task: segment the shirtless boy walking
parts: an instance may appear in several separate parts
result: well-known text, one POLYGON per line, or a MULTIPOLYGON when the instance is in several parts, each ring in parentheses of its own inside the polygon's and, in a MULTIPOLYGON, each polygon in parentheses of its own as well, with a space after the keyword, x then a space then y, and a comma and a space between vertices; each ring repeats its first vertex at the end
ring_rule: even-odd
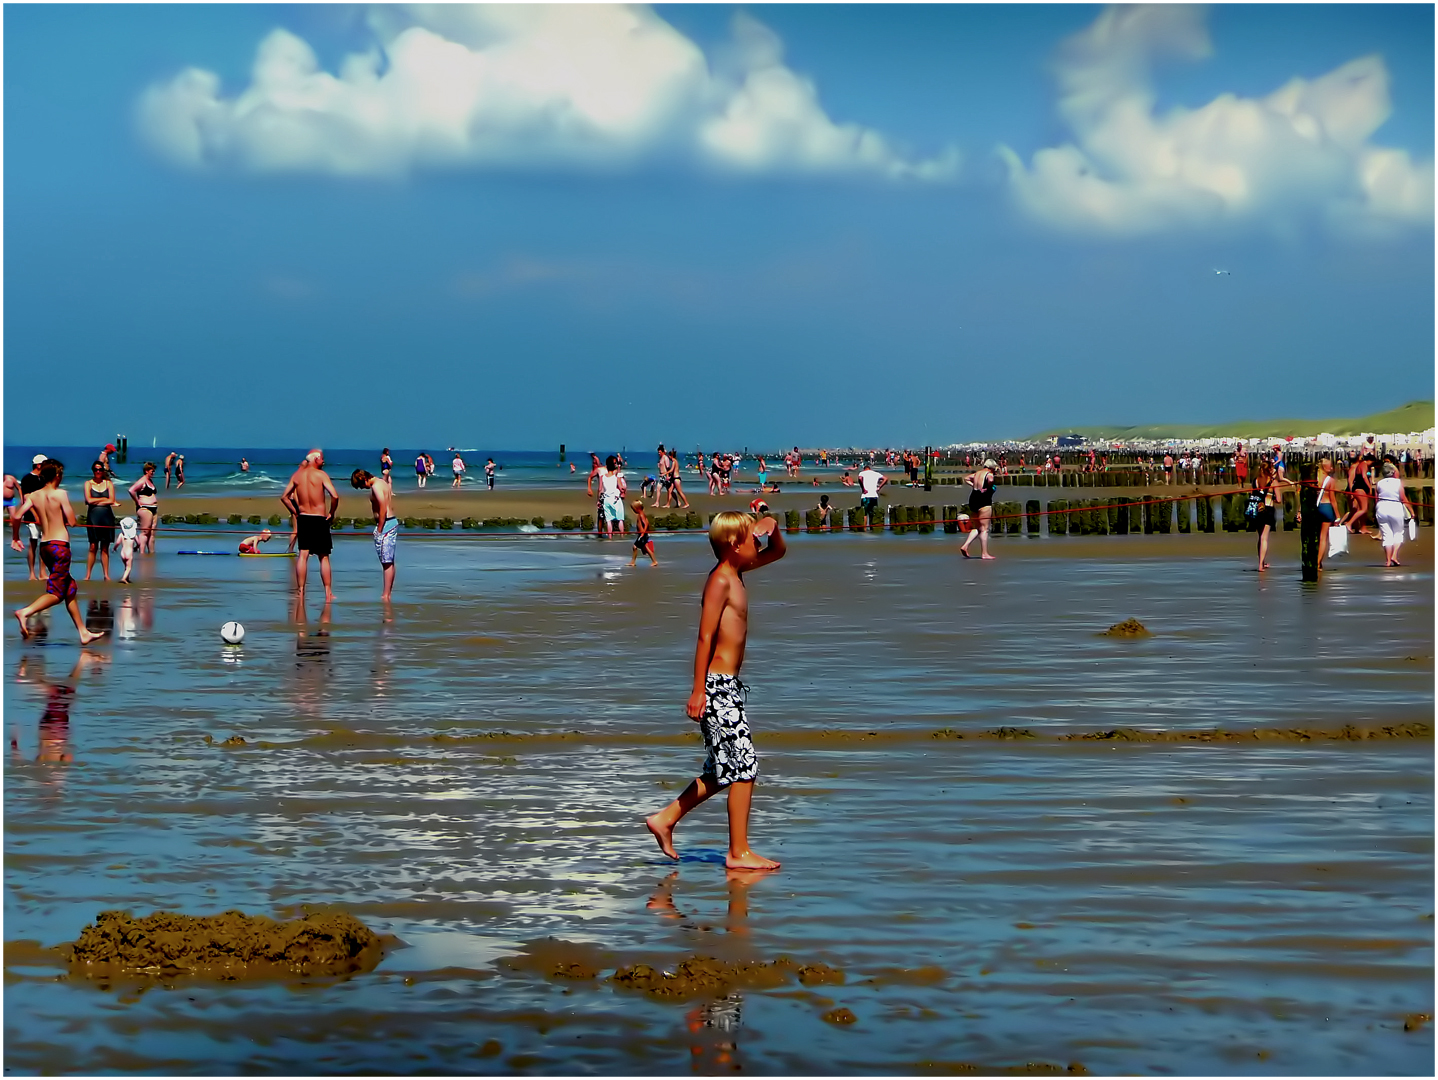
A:
MULTIPOLYGON (((44 594, 24 608, 15 611, 22 639, 30 639, 28 620, 32 615, 58 604, 64 604, 75 624, 82 646, 103 636, 103 632, 91 632, 84 625, 78 605, 78 587, 70 571, 71 554, 68 529, 77 523, 68 494, 60 486, 63 476, 63 464, 48 458, 40 467, 41 488, 27 495, 19 507, 20 516, 32 509, 38 519, 41 534, 39 553, 43 564, 49 571, 44 594)), ((11 544, 19 551, 20 545, 17 539, 11 544)))
POLYGON ((363 469, 356 469, 350 476, 352 487, 359 489, 368 489, 375 518, 374 541, 383 575, 382 601, 390 601, 395 575, 395 550, 398 537, 398 521, 394 513, 392 484, 382 479, 373 476, 363 469))
POLYGON ((645 819, 647 827, 666 856, 678 859, 672 832, 683 817, 722 788, 728 787, 729 846, 725 866, 732 869, 773 870, 781 864, 753 853, 748 844, 748 825, 757 760, 745 712, 746 687, 738 679, 747 640, 748 605, 743 573, 772 563, 785 555, 785 543, 774 518, 765 515, 756 523, 749 515, 733 511, 717 514, 710 528, 710 541, 718 562, 705 584, 696 652, 693 690, 686 705, 686 714, 700 725, 708 753, 701 773, 674 802, 645 819), (762 551, 757 547, 760 537, 770 538, 762 551))
POLYGON ((327 601, 333 599, 330 560, 332 548, 331 525, 339 507, 339 496, 330 478, 323 468, 323 451, 314 448, 306 456, 305 461, 290 479, 280 498, 285 509, 296 516, 298 558, 296 564, 296 590, 302 595, 306 586, 308 558, 310 554, 318 555, 321 575, 327 601), (326 511, 326 495, 330 503, 326 511))

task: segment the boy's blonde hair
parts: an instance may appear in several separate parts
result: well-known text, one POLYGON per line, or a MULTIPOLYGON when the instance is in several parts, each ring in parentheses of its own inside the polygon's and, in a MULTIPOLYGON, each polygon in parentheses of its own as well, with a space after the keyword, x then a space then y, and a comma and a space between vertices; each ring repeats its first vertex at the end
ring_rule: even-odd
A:
POLYGON ((727 551, 745 540, 753 532, 754 520, 750 515, 737 511, 726 511, 716 514, 710 526, 709 533, 710 542, 716 557, 722 559, 727 551))

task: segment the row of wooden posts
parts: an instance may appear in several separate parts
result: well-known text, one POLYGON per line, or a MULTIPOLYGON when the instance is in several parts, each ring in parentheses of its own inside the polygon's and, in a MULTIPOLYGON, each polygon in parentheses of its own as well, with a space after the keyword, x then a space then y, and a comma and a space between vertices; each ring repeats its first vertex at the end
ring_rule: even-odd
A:
MULTIPOLYGON (((1245 515, 1247 490, 1214 496, 1188 495, 1170 498, 1113 496, 1086 500, 1049 499, 1046 512, 1039 500, 995 503, 992 530, 997 535, 1041 535, 1045 516, 1048 535, 1106 535, 1232 532, 1255 531, 1256 523, 1245 515)), ((895 533, 932 532, 937 527, 950 534, 975 524, 974 518, 962 522, 958 506, 892 505, 867 515, 861 507, 834 510, 833 527, 854 531, 887 529, 895 533)), ((1423 524, 1434 524, 1433 486, 1406 488, 1408 496, 1423 524)), ((785 531, 805 531, 822 532, 821 514, 812 508, 802 516, 798 510, 785 511, 785 531)), ((1299 495, 1292 490, 1283 493, 1282 528, 1288 532, 1298 527, 1299 495)))

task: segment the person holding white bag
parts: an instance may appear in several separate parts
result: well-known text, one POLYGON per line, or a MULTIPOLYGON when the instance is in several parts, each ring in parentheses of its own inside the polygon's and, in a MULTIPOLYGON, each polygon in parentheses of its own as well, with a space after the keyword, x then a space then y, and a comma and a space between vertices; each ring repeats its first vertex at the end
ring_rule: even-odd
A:
POLYGON ((1320 525, 1317 567, 1321 571, 1324 559, 1330 554, 1345 554, 1347 550, 1347 539, 1346 528, 1330 533, 1330 528, 1338 519, 1333 482, 1333 461, 1329 458, 1323 458, 1318 464, 1320 479, 1317 497, 1317 509, 1320 525))
POLYGON ((1391 462, 1385 462, 1382 470, 1383 478, 1378 482, 1376 514, 1385 555, 1385 567, 1400 566, 1397 556, 1404 539, 1407 519, 1412 516, 1412 509, 1399 477, 1398 467, 1391 462))

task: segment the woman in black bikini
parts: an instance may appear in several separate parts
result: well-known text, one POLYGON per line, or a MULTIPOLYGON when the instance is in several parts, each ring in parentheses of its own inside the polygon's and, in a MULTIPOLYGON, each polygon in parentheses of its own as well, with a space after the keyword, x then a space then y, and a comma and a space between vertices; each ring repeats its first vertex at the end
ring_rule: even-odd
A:
POLYGON ((101 461, 96 461, 92 467, 92 477, 84 483, 83 494, 87 509, 87 533, 89 544, 85 580, 89 582, 98 551, 104 581, 109 581, 108 566, 110 545, 114 543, 116 524, 113 508, 117 503, 113 480, 109 478, 106 465, 101 461))
POLYGON ((1262 459, 1259 464, 1253 490, 1255 495, 1261 502, 1254 519, 1258 530, 1258 569, 1262 571, 1270 568, 1267 558, 1271 534, 1276 530, 1277 511, 1281 503, 1280 485, 1292 482, 1279 478, 1276 468, 1268 459, 1262 459))
POLYGON ((127 491, 136 504, 139 527, 140 552, 153 554, 154 550, 154 536, 159 517, 158 508, 157 490, 154 483, 155 464, 147 461, 143 467, 143 475, 127 491))
POLYGON ((969 559, 968 547, 976 535, 980 537, 981 558, 987 560, 995 558, 989 553, 988 543, 993 510, 992 505, 996 484, 993 470, 997 467, 994 459, 986 459, 983 466, 965 479, 972 489, 968 504, 971 517, 977 522, 961 547, 961 554, 969 559))
POLYGON ((1369 510, 1369 505, 1373 486, 1371 473, 1373 458, 1371 454, 1366 453, 1353 459, 1350 465, 1348 475, 1348 486, 1350 509, 1342 523, 1352 532, 1363 533, 1369 510))

